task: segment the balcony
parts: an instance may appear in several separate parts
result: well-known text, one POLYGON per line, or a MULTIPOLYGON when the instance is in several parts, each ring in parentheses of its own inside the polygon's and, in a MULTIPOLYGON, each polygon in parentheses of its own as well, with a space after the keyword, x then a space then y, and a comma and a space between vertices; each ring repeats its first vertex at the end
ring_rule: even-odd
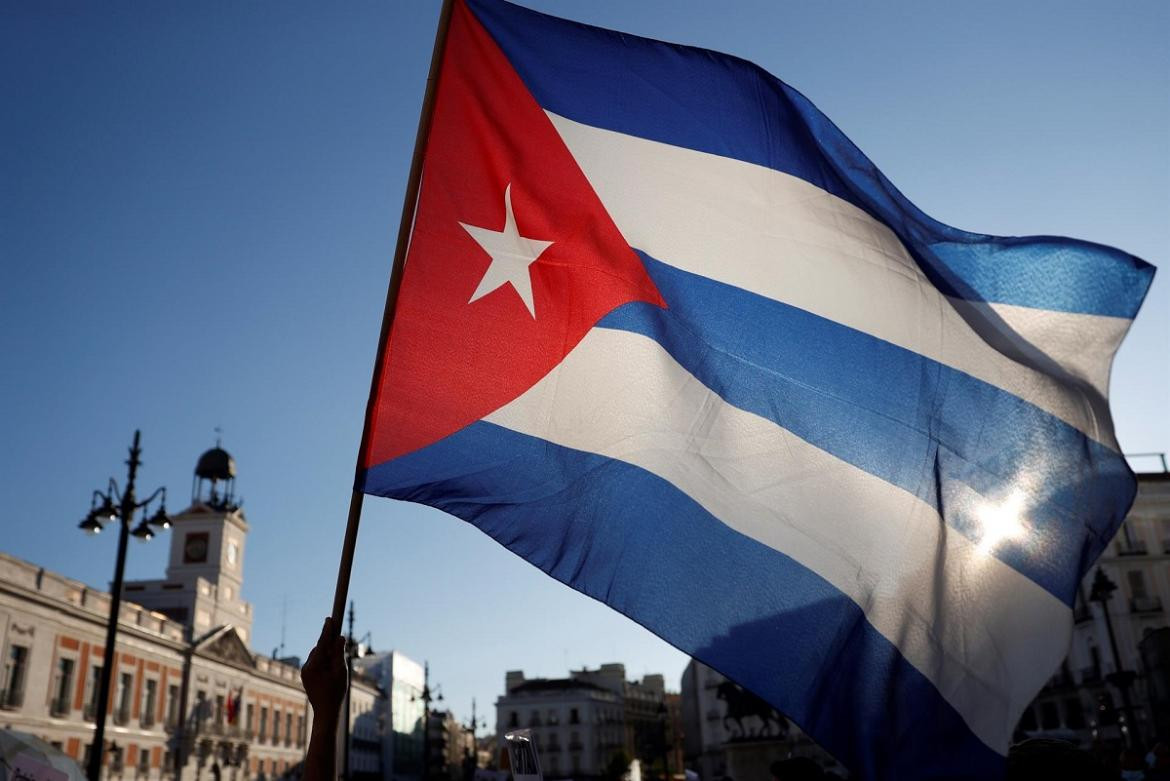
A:
POLYGON ((1154 596, 1145 596, 1141 597, 1135 597, 1130 600, 1130 608, 1132 613, 1150 613, 1161 612, 1163 608, 1161 598, 1154 596))
POLYGON ((130 711, 129 707, 120 707, 113 712, 113 719, 114 723, 119 726, 124 726, 130 722, 130 711))
POLYGON ((53 699, 50 705, 50 714, 54 717, 63 717, 68 715, 71 711, 70 701, 68 697, 59 697, 53 699))
POLYGON ((1137 540, 1119 540, 1117 546, 1117 554, 1120 556, 1129 556, 1146 555, 1148 551, 1145 541, 1137 540))
POLYGON ((96 709, 96 703, 91 701, 86 704, 83 709, 83 716, 84 720, 92 722, 95 721, 96 709))

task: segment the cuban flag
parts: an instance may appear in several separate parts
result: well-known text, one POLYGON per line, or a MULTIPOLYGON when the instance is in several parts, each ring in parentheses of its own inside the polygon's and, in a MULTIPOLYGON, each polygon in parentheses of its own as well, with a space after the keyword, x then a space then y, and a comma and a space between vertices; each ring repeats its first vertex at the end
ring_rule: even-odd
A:
POLYGON ((375 384, 357 483, 363 492, 432 505, 470 522, 556 579, 615 608, 772 703, 862 778, 987 778, 999 775, 1017 717, 1067 653, 1076 588, 1129 509, 1136 485, 1115 441, 1107 400, 1110 363, 1151 282, 1153 267, 1117 249, 1060 237, 1001 238, 948 228, 917 210, 806 97, 752 64, 720 53, 654 41, 557 19, 497 0, 455 0, 443 55, 400 292, 375 384))

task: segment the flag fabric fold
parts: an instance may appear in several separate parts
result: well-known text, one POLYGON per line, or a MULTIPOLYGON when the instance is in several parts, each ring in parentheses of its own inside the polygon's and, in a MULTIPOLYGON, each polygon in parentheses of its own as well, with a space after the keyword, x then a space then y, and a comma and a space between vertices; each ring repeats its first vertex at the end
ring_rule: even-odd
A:
POLYGON ((1150 265, 1117 249, 1061 237, 988 237, 939 224, 914 207, 802 94, 748 62, 727 55, 654 41, 557 19, 497 0, 456 0, 443 55, 402 285, 373 397, 356 487, 370 493, 433 505, 472 523, 552 576, 610 605, 770 701, 862 778, 984 778, 999 774, 1016 719, 1066 653, 1077 586, 1128 510, 1136 487, 1114 436, 1108 406, 1108 369, 1154 275, 1150 265))

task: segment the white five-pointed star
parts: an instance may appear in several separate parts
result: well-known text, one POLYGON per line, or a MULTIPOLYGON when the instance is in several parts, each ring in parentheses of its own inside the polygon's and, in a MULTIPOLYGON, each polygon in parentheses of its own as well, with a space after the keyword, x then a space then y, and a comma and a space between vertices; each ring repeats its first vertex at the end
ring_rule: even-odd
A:
POLYGON ((525 304, 532 317, 536 318, 529 268, 553 242, 522 237, 517 229, 511 201, 510 184, 506 187, 504 196, 506 215, 503 231, 496 231, 463 223, 459 223, 491 258, 491 262, 469 302, 473 302, 509 282, 525 304))

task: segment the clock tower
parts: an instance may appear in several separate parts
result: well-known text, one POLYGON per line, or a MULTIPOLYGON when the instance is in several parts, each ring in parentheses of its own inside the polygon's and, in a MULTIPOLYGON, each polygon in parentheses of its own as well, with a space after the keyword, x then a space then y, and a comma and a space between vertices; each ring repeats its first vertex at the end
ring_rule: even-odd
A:
POLYGON ((248 524, 235 490, 236 466, 234 458, 218 444, 201 455, 194 470, 191 506, 172 517, 169 560, 165 580, 127 582, 125 589, 127 599, 163 613, 187 626, 192 640, 196 640, 223 626, 232 626, 246 643, 250 641, 252 624, 252 605, 242 599, 243 561, 248 524))

